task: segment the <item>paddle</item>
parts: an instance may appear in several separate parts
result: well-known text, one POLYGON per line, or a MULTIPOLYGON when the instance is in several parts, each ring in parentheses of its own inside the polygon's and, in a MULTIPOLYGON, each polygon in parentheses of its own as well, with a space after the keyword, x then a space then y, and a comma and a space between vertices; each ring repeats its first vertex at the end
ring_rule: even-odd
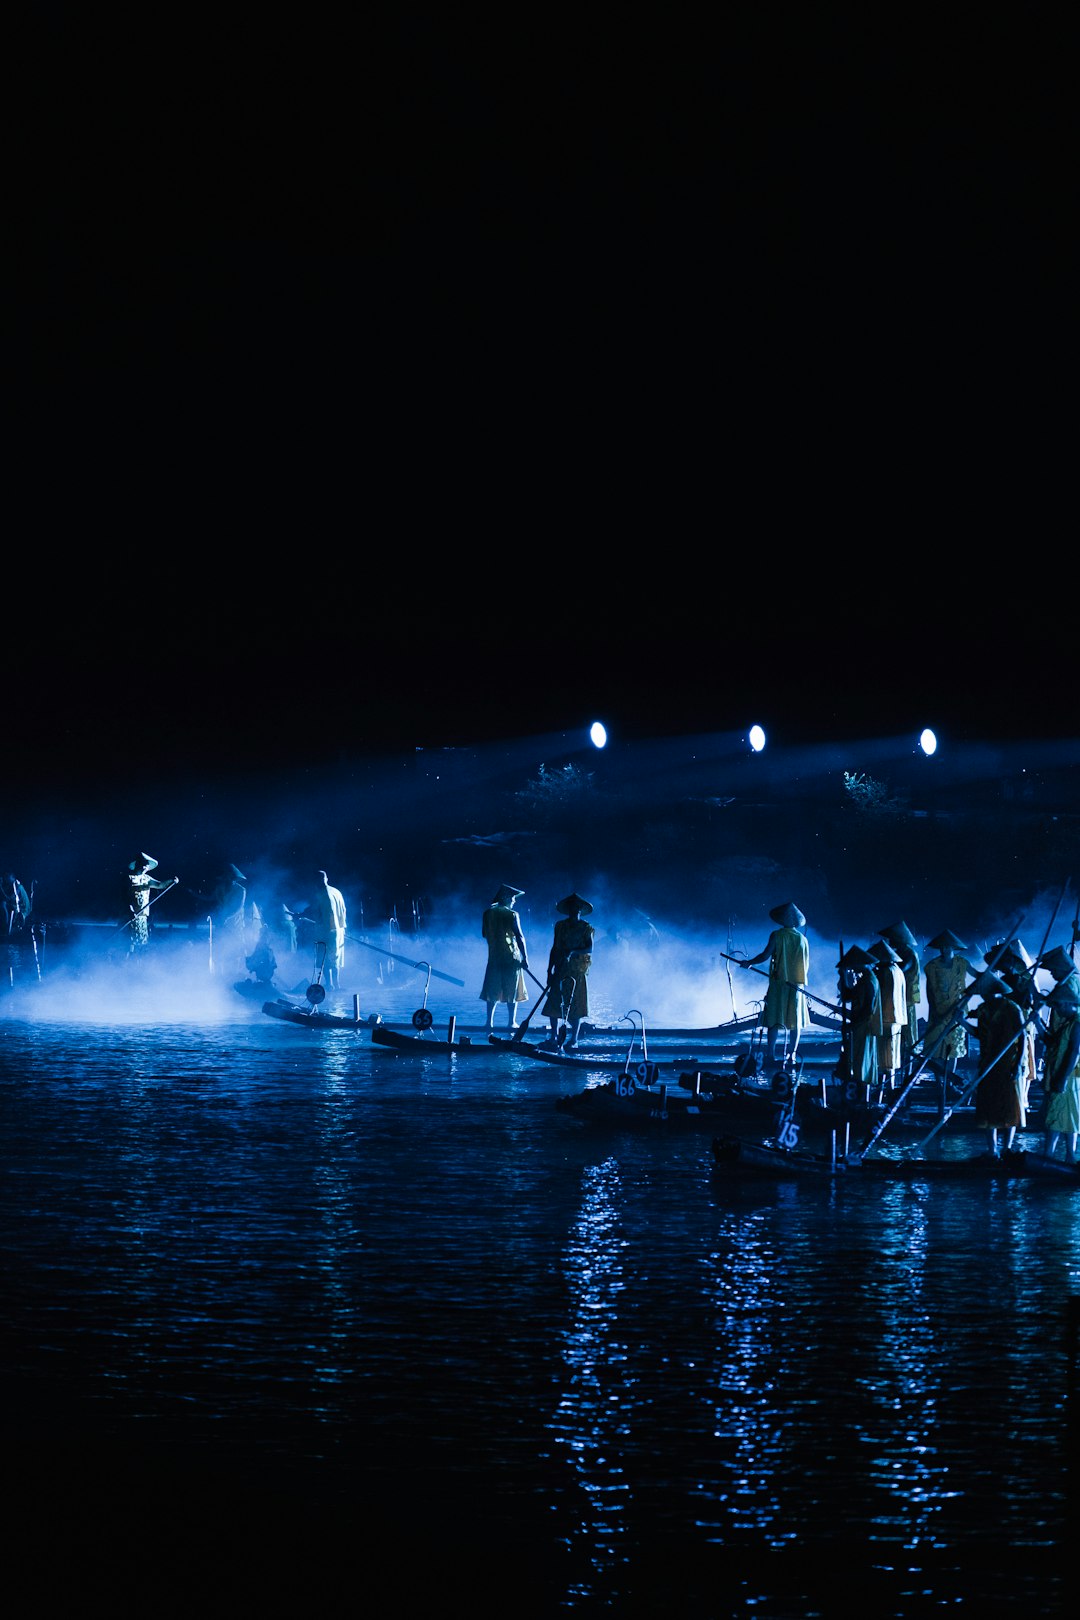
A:
MULTIPOLYGON (((511 1039, 516 1045, 522 1041, 531 1019, 541 1004, 543 996, 536 1001, 524 1019, 513 1033, 511 1039)), ((549 987, 541 982, 536 975, 532 973, 531 969, 525 968, 526 972, 546 995, 549 987)))
POLYGON ((346 936, 351 942, 379 952, 384 957, 402 962, 415 968, 425 970, 435 977, 451 983, 459 987, 465 987, 465 981, 434 969, 425 961, 416 961, 372 943, 358 938, 349 932, 346 936))

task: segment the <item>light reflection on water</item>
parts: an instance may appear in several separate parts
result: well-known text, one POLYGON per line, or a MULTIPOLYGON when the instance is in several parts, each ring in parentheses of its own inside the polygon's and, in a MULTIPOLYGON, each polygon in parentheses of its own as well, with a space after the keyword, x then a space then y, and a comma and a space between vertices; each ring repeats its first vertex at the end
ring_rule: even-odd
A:
MULTIPOLYGON (((878 1187, 718 1184, 705 1138, 626 1136, 583 1127, 554 1109, 566 1077, 514 1057, 397 1059, 353 1031, 319 1036, 253 1015, 209 1025, 0 1025, 5 1426, 23 1474, 28 1528, 66 1516, 77 1493, 97 1547, 138 1509, 143 1542, 199 1512, 245 1516, 246 1580, 280 1569, 280 1546, 304 1547, 307 1578, 345 1557, 418 1592, 435 1567, 448 1594, 463 1584, 474 1611, 656 1611, 677 1572, 682 1613, 839 1614, 857 1593, 863 1614, 996 1605, 1004 1590, 1029 1613, 1054 1613, 1065 1512, 1063 1307, 1080 1278, 1080 1210, 1073 1187, 918 1183, 878 1187), (489 1582, 493 1548, 521 1559, 523 1590, 489 1582), (421 1531, 422 1555, 399 1551, 404 1524, 421 1531)), ((201 1540, 190 1531, 184 1567, 199 1567, 201 1540)))

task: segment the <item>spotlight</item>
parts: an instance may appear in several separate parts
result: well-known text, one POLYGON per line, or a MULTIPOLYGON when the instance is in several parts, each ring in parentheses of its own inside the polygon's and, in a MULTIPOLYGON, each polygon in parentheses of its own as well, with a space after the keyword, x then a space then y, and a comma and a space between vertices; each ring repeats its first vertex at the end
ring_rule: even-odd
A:
POLYGON ((931 729, 927 728, 922 731, 919 741, 921 749, 925 755, 929 756, 934 754, 937 748, 937 739, 935 734, 931 729))
POLYGON ((607 733, 604 726, 601 722, 597 721, 591 725, 589 733, 590 739, 596 748, 601 749, 606 745, 607 739, 607 733))
POLYGON ((749 741, 752 749, 756 752, 762 751, 765 746, 766 738, 764 731, 761 726, 756 724, 749 730, 749 741))

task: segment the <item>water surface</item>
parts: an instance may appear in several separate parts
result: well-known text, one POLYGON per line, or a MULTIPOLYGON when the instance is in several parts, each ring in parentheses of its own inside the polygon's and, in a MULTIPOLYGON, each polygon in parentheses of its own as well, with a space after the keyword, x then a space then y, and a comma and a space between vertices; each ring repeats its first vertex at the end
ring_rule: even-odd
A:
POLYGON ((508 1054, 417 1060, 372 1047, 368 1033, 297 1030, 243 1004, 203 1021, 5 1019, 0 1025, 0 1154, 5 1433, 19 1491, 11 1523, 16 1545, 34 1546, 41 1590, 131 1589, 153 1608, 172 1590, 209 1609, 258 1592, 307 1604, 335 1598, 430 1607, 433 1594, 478 1613, 878 1614, 1056 1612, 1069 1515, 1067 1301, 1080 1291, 1080 1187, 916 1182, 877 1187, 717 1180, 707 1137, 590 1128, 557 1112, 554 1099, 582 1080, 508 1054))

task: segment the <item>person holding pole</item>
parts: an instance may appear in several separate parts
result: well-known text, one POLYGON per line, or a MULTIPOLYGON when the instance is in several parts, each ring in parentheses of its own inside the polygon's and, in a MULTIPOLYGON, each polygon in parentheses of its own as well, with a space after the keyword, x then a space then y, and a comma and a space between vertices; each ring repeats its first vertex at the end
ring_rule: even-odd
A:
POLYGON ((999 1131, 1004 1133, 1004 1151, 1013 1150, 1016 1130, 1025 1125, 1028 1076, 1026 1069, 1027 1044, 1025 1037, 1027 1018, 1023 1008, 1010 992, 1010 986, 994 972, 987 970, 980 974, 973 988, 982 999, 974 1014, 974 1030, 979 1046, 979 1062, 982 1073, 975 1095, 976 1127, 986 1131, 989 1157, 1000 1158, 999 1131))
POLYGON ((151 898, 151 891, 164 891, 178 884, 178 876, 167 882, 155 878, 150 875, 158 866, 158 861, 144 852, 129 861, 127 878, 128 884, 130 917, 124 925, 130 928, 129 945, 129 954, 138 952, 146 948, 149 942, 149 909, 154 902, 151 898))
POLYGON ((319 882, 312 908, 320 939, 324 941, 326 948, 324 964, 328 987, 335 990, 340 989, 340 976, 343 969, 347 920, 347 908, 342 892, 330 884, 326 872, 321 870, 317 873, 319 882))
POLYGON ((928 942, 928 948, 937 951, 938 955, 927 960, 925 965, 928 1017, 923 1049, 933 1054, 928 1060, 943 1084, 943 1098, 961 1060, 967 1053, 967 1026, 955 1016, 963 1001, 969 978, 973 972, 970 962, 962 953, 969 948, 947 927, 928 942))
POLYGON ((782 1028, 788 1032, 790 1043, 784 1062, 794 1063, 801 1034, 809 1021, 806 997, 798 992, 807 985, 809 974, 809 948, 807 938, 801 931, 806 926, 806 917, 791 901, 770 910, 769 917, 779 925, 770 935, 766 946, 758 955, 743 959, 743 965, 749 967, 769 959, 768 983, 762 1016, 767 1032, 767 1062, 775 1062, 775 1049, 778 1032, 782 1028))
POLYGON ((514 908, 516 900, 524 891, 503 883, 482 916, 481 933, 487 945, 488 957, 480 997, 486 1004, 486 1034, 492 1035, 496 1005, 506 1003, 508 1010, 507 1028, 513 1030, 518 1027, 516 1013, 517 1004, 528 999, 524 976, 528 968, 527 949, 520 918, 514 908))
POLYGON ((547 972, 547 995, 543 1009, 550 1022, 549 1046, 558 1047, 561 1022, 567 1025, 571 1033, 564 1046, 571 1049, 577 1045, 581 1023, 589 1015, 588 976, 591 965, 595 929, 584 918, 594 910, 591 904, 575 892, 557 902, 555 909, 563 915, 555 925, 547 972))

